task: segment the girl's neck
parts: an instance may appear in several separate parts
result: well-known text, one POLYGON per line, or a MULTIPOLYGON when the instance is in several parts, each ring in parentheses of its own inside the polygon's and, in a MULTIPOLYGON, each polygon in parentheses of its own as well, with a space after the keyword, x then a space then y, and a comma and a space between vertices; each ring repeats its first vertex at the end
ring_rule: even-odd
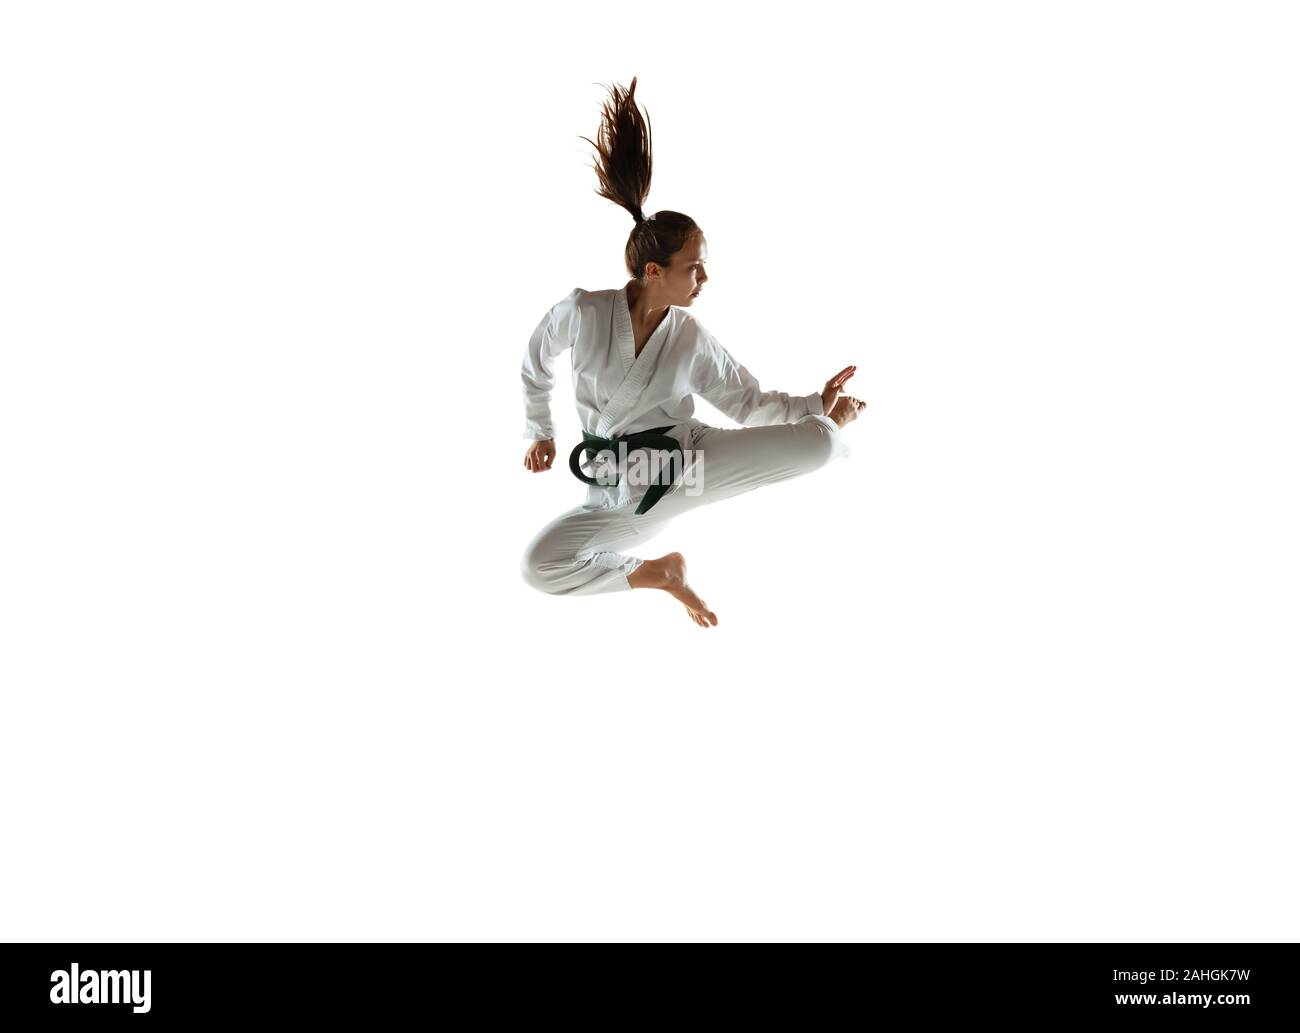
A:
POLYGON ((627 293, 629 312, 635 324, 646 326, 656 323, 670 306, 666 303, 655 305, 654 299, 647 296, 647 289, 640 286, 635 280, 628 282, 627 293))

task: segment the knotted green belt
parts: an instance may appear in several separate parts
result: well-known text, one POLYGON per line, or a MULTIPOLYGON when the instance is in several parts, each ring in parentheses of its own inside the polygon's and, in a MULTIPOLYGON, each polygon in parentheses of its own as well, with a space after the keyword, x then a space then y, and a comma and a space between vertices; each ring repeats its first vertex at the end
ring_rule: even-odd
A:
MULTIPOLYGON (((670 489, 677 479, 682 446, 666 432, 672 429, 671 425, 611 438, 607 438, 583 432, 584 441, 574 447, 570 454, 569 465, 574 476, 588 484, 601 487, 608 486, 585 474, 579 466, 581 454, 585 449, 588 459, 594 460, 596 453, 607 450, 618 452, 621 443, 625 446, 627 453, 642 449, 668 451, 672 453, 668 465, 668 478, 666 482, 660 481, 650 486, 634 512, 638 515, 642 515, 655 505, 670 489)), ((615 479, 615 485, 621 482, 615 479)))

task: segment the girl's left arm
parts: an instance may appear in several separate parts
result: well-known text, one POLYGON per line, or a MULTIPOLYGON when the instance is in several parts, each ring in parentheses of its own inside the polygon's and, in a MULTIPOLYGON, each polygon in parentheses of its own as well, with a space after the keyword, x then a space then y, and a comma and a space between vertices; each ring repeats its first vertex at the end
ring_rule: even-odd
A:
POLYGON ((822 395, 819 391, 806 395, 791 395, 784 392, 763 390, 757 378, 715 341, 706 338, 694 366, 695 392, 728 416, 745 426, 759 426, 788 423, 810 414, 823 414, 822 395))

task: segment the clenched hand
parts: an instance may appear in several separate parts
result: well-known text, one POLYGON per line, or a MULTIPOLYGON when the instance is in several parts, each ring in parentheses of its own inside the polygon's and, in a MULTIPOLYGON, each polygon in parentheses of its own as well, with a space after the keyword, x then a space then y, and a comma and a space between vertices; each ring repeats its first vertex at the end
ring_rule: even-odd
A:
POLYGON ((546 439, 533 442, 526 452, 524 464, 527 469, 533 472, 541 472, 551 469, 556 453, 554 439, 546 439))

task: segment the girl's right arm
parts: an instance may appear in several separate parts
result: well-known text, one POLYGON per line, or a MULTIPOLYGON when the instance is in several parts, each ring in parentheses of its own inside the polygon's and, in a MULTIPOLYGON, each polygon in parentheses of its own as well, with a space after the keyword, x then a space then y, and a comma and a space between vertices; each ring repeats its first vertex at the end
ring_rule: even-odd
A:
POLYGON ((552 307, 533 332, 521 368, 526 420, 524 437, 532 442, 527 451, 524 464, 527 469, 537 472, 551 468, 555 453, 554 432, 550 411, 550 395, 554 385, 554 358, 573 345, 577 321, 576 301, 581 289, 575 289, 563 301, 552 307))

